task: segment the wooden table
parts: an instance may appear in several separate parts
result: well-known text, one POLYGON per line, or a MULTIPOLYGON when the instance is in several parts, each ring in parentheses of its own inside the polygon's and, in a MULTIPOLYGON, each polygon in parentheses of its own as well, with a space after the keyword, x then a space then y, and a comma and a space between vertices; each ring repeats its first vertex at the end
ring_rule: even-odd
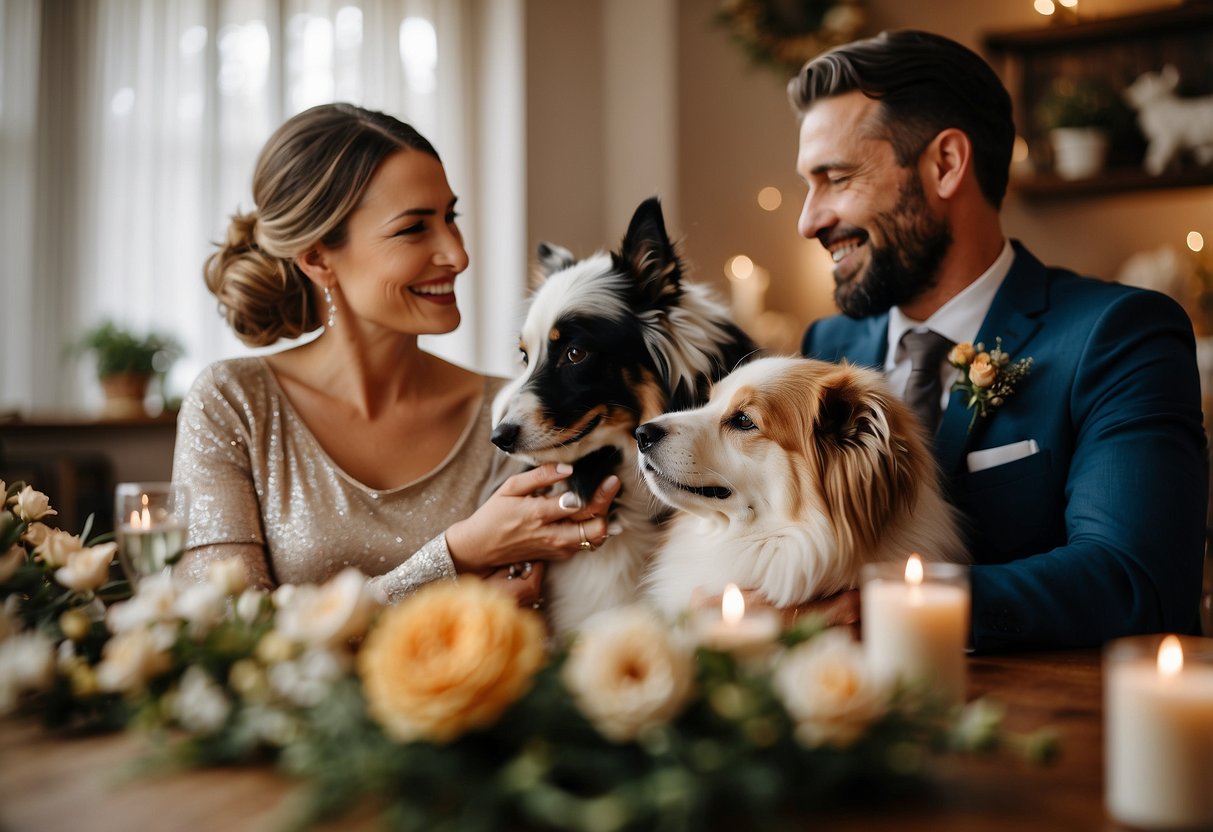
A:
MULTIPOLYGON (((919 798, 893 805, 859 808, 807 820, 806 825, 829 830, 1035 830, 1117 830, 1103 809, 1103 745, 1101 668, 1098 650, 969 658, 969 696, 992 695, 1007 706, 1006 727, 1025 732, 1052 725, 1060 733, 1062 757, 1050 767, 1036 767, 1009 754, 990 759, 943 759, 933 770, 934 787, 919 798)), ((167 830, 260 830, 275 829, 292 783, 268 767, 216 769, 121 781, 122 766, 140 756, 140 739, 131 735, 60 738, 10 720, 0 723, 0 828, 8 832, 167 830)), ((364 819, 334 828, 373 828, 364 819)))

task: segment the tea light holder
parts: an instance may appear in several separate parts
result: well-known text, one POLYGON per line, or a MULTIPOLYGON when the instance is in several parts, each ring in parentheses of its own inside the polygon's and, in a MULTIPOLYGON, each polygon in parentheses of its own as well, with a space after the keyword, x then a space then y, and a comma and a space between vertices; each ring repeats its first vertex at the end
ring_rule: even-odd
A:
POLYGON ((720 610, 701 610, 694 616, 694 628, 697 641, 702 646, 712 650, 730 653, 740 659, 761 659, 772 653, 782 630, 782 622, 779 613, 770 609, 746 610, 744 598, 737 585, 730 583, 723 592, 720 610))
POLYGON ((969 630, 970 594, 967 568, 958 564, 925 562, 915 553, 904 563, 876 563, 864 565, 861 575, 861 633, 867 659, 874 676, 884 683, 900 683, 929 692, 946 702, 956 704, 964 702, 966 684, 965 659, 969 630))
POLYGON ((1120 823, 1142 829, 1213 829, 1213 639, 1164 635, 1150 635, 1119 639, 1105 646, 1103 662, 1105 706, 1105 805, 1110 816, 1120 823))
POLYGON ((132 585, 137 584, 140 578, 162 571, 177 561, 185 549, 188 526, 188 491, 184 486, 163 482, 133 482, 119 484, 115 491, 115 534, 118 545, 118 557, 123 570, 132 585))

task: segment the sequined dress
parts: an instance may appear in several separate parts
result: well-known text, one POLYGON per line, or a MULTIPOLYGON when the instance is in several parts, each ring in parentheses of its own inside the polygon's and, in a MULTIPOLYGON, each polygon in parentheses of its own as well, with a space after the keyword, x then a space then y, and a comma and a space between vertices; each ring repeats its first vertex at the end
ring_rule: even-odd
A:
POLYGON ((378 578, 375 582, 390 600, 400 598, 426 582, 455 576, 443 533, 451 524, 470 515, 506 476, 520 469, 489 442, 491 399, 506 380, 486 377, 480 408, 444 461, 423 477, 392 489, 369 489, 342 470, 327 454, 298 415, 263 357, 246 357, 216 362, 204 370, 184 399, 179 418, 172 478, 190 487, 191 503, 188 550, 177 568, 179 573, 201 579, 212 561, 225 556, 222 544, 240 544, 253 584, 322 582, 349 565, 378 578))

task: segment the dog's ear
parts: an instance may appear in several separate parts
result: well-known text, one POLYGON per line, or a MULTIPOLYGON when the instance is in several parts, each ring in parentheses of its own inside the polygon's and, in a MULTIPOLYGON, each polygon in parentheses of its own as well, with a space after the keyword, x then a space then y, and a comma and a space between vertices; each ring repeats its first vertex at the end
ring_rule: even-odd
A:
POLYGON ((545 279, 555 273, 574 265, 576 260, 571 251, 561 246, 541 241, 537 247, 537 256, 540 276, 545 279))
POLYGON ((875 546, 880 532, 897 512, 907 510, 915 504, 919 477, 929 475, 931 460, 904 405, 857 368, 844 366, 826 379, 813 430, 819 475, 829 512, 840 539, 864 550, 875 546))
POLYGON ((641 304, 649 308, 666 305, 678 296, 681 274, 681 263, 667 233, 659 199, 652 196, 638 206, 629 224, 619 255, 628 271, 636 276, 638 295, 641 304))

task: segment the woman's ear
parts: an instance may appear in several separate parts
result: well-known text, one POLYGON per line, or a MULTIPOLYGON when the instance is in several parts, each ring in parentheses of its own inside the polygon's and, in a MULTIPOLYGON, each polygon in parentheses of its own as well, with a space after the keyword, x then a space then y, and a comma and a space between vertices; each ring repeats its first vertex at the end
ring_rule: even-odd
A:
POLYGON ((972 162, 972 144, 967 134, 957 128, 949 128, 940 132, 927 147, 922 156, 922 172, 926 189, 941 199, 949 199, 957 194, 965 177, 970 174, 972 162))
POLYGON ((294 258, 294 264, 317 285, 331 288, 335 282, 332 271, 323 252, 318 248, 313 247, 294 258))

